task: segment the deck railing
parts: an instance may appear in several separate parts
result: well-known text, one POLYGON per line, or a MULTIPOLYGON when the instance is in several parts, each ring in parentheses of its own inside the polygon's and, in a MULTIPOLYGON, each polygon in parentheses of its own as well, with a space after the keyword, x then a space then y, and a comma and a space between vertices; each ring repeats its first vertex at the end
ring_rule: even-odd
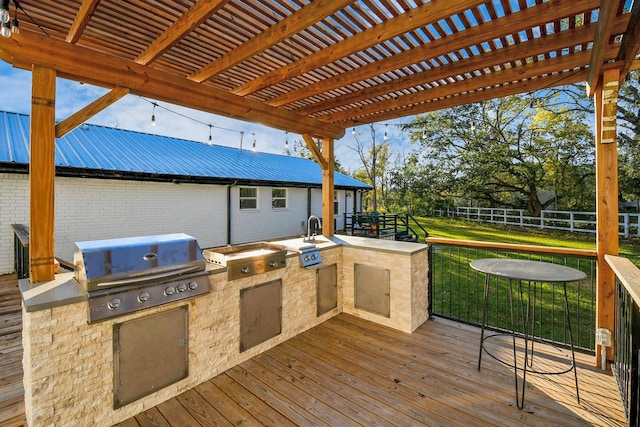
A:
POLYGON ((397 214, 370 212, 360 212, 358 213, 349 213, 345 214, 345 229, 349 234, 361 236, 393 240, 417 241, 419 235, 416 229, 422 231, 422 236, 429 236, 427 231, 411 214, 397 214))
POLYGON ((617 380, 621 398, 630 426, 636 426, 640 424, 640 378, 639 369, 640 347, 640 270, 626 258, 606 255, 605 258, 616 274, 616 290, 615 327, 613 340, 614 344, 614 360, 612 366, 612 370, 617 380))
MULTIPOLYGON (((429 293, 431 314, 469 324, 479 326, 482 322, 484 275, 470 268, 469 262, 483 258, 507 258, 537 260, 570 266, 587 273, 587 278, 580 282, 567 284, 567 290, 571 323, 575 348, 592 353, 595 349, 596 257, 595 251, 470 241, 436 238, 428 238, 429 250, 429 293)), ((570 342, 569 332, 564 315, 564 299, 561 285, 539 284, 539 293, 533 302, 535 309, 535 336, 556 345, 567 346, 570 342)), ((509 330, 511 326, 508 305, 508 280, 491 276, 489 290, 489 310, 487 320, 488 327, 497 330, 509 330)))
POLYGON ((14 231, 14 267, 18 279, 29 278, 29 231, 27 226, 22 224, 11 224, 14 231))

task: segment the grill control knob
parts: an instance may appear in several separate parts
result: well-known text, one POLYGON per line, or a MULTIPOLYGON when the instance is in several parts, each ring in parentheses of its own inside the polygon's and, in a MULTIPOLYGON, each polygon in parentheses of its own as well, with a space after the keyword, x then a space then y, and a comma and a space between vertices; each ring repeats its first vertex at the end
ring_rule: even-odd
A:
POLYGON ((191 281, 188 286, 190 290, 194 291, 195 290, 198 288, 198 283, 195 281, 191 281))
POLYGON ((182 283, 178 285, 177 290, 180 293, 185 292, 187 289, 187 284, 183 283, 182 283))
POLYGON ((249 267, 242 267, 240 271, 245 274, 248 274, 250 270, 249 267))
POLYGON ((309 261, 311 259, 309 255, 307 255, 304 257, 304 261, 309 261))
POLYGON ((175 294, 176 290, 173 286, 170 286, 166 288, 164 292, 166 296, 171 296, 175 294))
POLYGON ((107 303, 107 307, 112 310, 115 310, 119 308, 121 304, 121 300, 118 298, 113 298, 107 303))
POLYGON ((317 259, 318 255, 315 253, 314 254, 313 253, 311 257, 313 260, 317 259))
POLYGON ((275 268, 276 267, 278 266, 278 262, 274 261, 273 261, 269 262, 269 264, 270 266, 275 268))
POLYGON ((151 295, 147 292, 142 292, 138 297, 138 301, 141 302, 145 302, 149 300, 150 296, 151 295))

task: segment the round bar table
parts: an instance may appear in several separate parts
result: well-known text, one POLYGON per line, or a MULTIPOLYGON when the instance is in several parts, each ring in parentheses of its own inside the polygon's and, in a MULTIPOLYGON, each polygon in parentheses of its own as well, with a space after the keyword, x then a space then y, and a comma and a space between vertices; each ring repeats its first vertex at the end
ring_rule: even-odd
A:
POLYGON ((495 258, 474 260, 469 265, 475 270, 486 274, 484 289, 483 314, 478 363, 478 371, 480 371, 482 354, 483 350, 497 360, 514 368, 516 395, 516 404, 519 409, 523 409, 527 370, 534 373, 545 374, 559 374, 574 371, 577 399, 579 403, 578 383, 573 342, 569 312, 566 285, 567 283, 581 281, 587 277, 584 272, 570 267, 546 262, 527 260, 495 258), (564 310, 569 334, 571 350, 571 367, 561 372, 544 372, 528 369, 528 365, 532 368, 534 339, 529 332, 531 317, 530 291, 532 282, 535 290, 536 284, 548 283, 555 284, 562 284, 564 297, 564 310), (509 300, 512 330, 514 361, 512 365, 497 358, 484 348, 484 341, 488 338, 501 334, 485 336, 488 301, 488 292, 490 276, 506 278, 509 282, 509 300), (517 367, 516 346, 516 333, 513 308, 513 280, 517 280, 518 286, 517 292, 523 312, 523 335, 525 352, 523 367, 517 367), (523 371, 522 389, 520 394, 518 383, 518 369, 523 371), (522 282, 528 282, 527 292, 523 292, 522 282), (531 363, 529 359, 529 341, 531 341, 531 363))

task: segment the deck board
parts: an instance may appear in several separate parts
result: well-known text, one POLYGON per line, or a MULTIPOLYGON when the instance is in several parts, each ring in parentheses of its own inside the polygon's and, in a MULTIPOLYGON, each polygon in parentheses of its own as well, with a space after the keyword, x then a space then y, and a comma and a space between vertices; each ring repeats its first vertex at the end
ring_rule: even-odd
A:
MULTIPOLYGON (((577 360, 581 402, 577 403, 572 373, 550 376, 528 375, 524 410, 516 409, 512 369, 483 354, 482 371, 477 370, 479 331, 475 328, 448 321, 428 321, 412 334, 401 333, 352 316, 342 314, 239 365, 182 394, 121 423, 120 427, 189 425, 193 426, 230 425, 310 426, 333 425, 368 425, 509 426, 514 425, 537 426, 622 426, 626 424, 615 382, 611 375, 593 367, 593 357, 577 353, 577 360)), ((21 301, 15 277, 0 276, 0 364, 0 426, 16 427, 25 426, 22 380, 21 324, 16 322, 21 301)), ((536 348, 536 363, 553 368, 564 361, 556 352, 541 346, 536 348)), ((489 344, 492 351, 503 357, 512 357, 510 340, 495 339, 489 344)))
POLYGON ((23 377, 22 356, 22 334, 21 297, 15 274, 9 275, 0 275, 0 426, 13 427, 25 426, 23 377))
MULTIPOLYGON (((217 386, 215 397, 200 393, 221 414, 242 407, 255 419, 224 417, 231 423, 270 425, 367 425, 510 426, 514 425, 537 426, 622 426, 626 423, 613 377, 593 367, 593 356, 577 353, 577 360, 581 402, 577 403, 573 373, 552 376, 528 375, 524 410, 516 409, 513 369, 484 354, 481 371, 477 370, 479 329, 445 321, 428 321, 412 334, 401 333, 352 316, 342 314, 273 348, 208 381, 217 386)), ((567 362, 555 349, 536 345, 536 366, 555 369, 567 362)), ((513 357, 511 340, 497 338, 490 343, 491 350, 503 357, 513 357)), ((148 416, 143 413, 134 418, 139 421, 148 416)), ((207 406, 200 403, 199 410, 207 406)))

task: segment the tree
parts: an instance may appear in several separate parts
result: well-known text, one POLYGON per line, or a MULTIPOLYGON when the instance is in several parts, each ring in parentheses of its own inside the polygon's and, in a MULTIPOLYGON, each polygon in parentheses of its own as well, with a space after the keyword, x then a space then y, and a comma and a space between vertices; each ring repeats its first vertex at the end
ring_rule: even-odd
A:
POLYGON ((383 195, 383 201, 388 195, 389 188, 388 181, 388 167, 390 159, 390 152, 386 134, 382 142, 378 142, 377 135, 373 124, 369 124, 371 142, 364 142, 362 138, 362 134, 358 132, 354 132, 355 146, 349 147, 357 153, 362 165, 362 171, 365 178, 364 181, 369 183, 373 188, 371 194, 371 198, 372 208, 374 212, 378 212, 379 195, 383 195))
POLYGON ((618 115, 620 128, 617 136, 619 145, 619 190, 623 198, 630 200, 640 200, 640 71, 636 70, 629 73, 619 92, 618 103, 618 115))
MULTIPOLYGON (((554 202, 575 203, 577 190, 585 190, 583 182, 592 175, 593 154, 592 139, 585 112, 579 108, 568 108, 556 99, 561 92, 538 92, 512 96, 461 106, 417 116, 404 130, 409 131, 411 140, 419 146, 424 159, 440 171, 442 192, 489 207, 525 208, 535 215, 554 202), (545 190, 556 196, 546 199, 541 196, 545 190)), ((584 203, 584 196, 579 199, 584 203)))
POLYGON ((436 200, 440 199, 442 195, 439 190, 438 179, 432 168, 420 163, 418 155, 411 154, 405 158, 398 156, 394 166, 391 170, 390 175, 391 195, 389 199, 390 210, 408 213, 412 215, 417 214, 426 215, 430 209, 435 208, 434 204, 436 200))

